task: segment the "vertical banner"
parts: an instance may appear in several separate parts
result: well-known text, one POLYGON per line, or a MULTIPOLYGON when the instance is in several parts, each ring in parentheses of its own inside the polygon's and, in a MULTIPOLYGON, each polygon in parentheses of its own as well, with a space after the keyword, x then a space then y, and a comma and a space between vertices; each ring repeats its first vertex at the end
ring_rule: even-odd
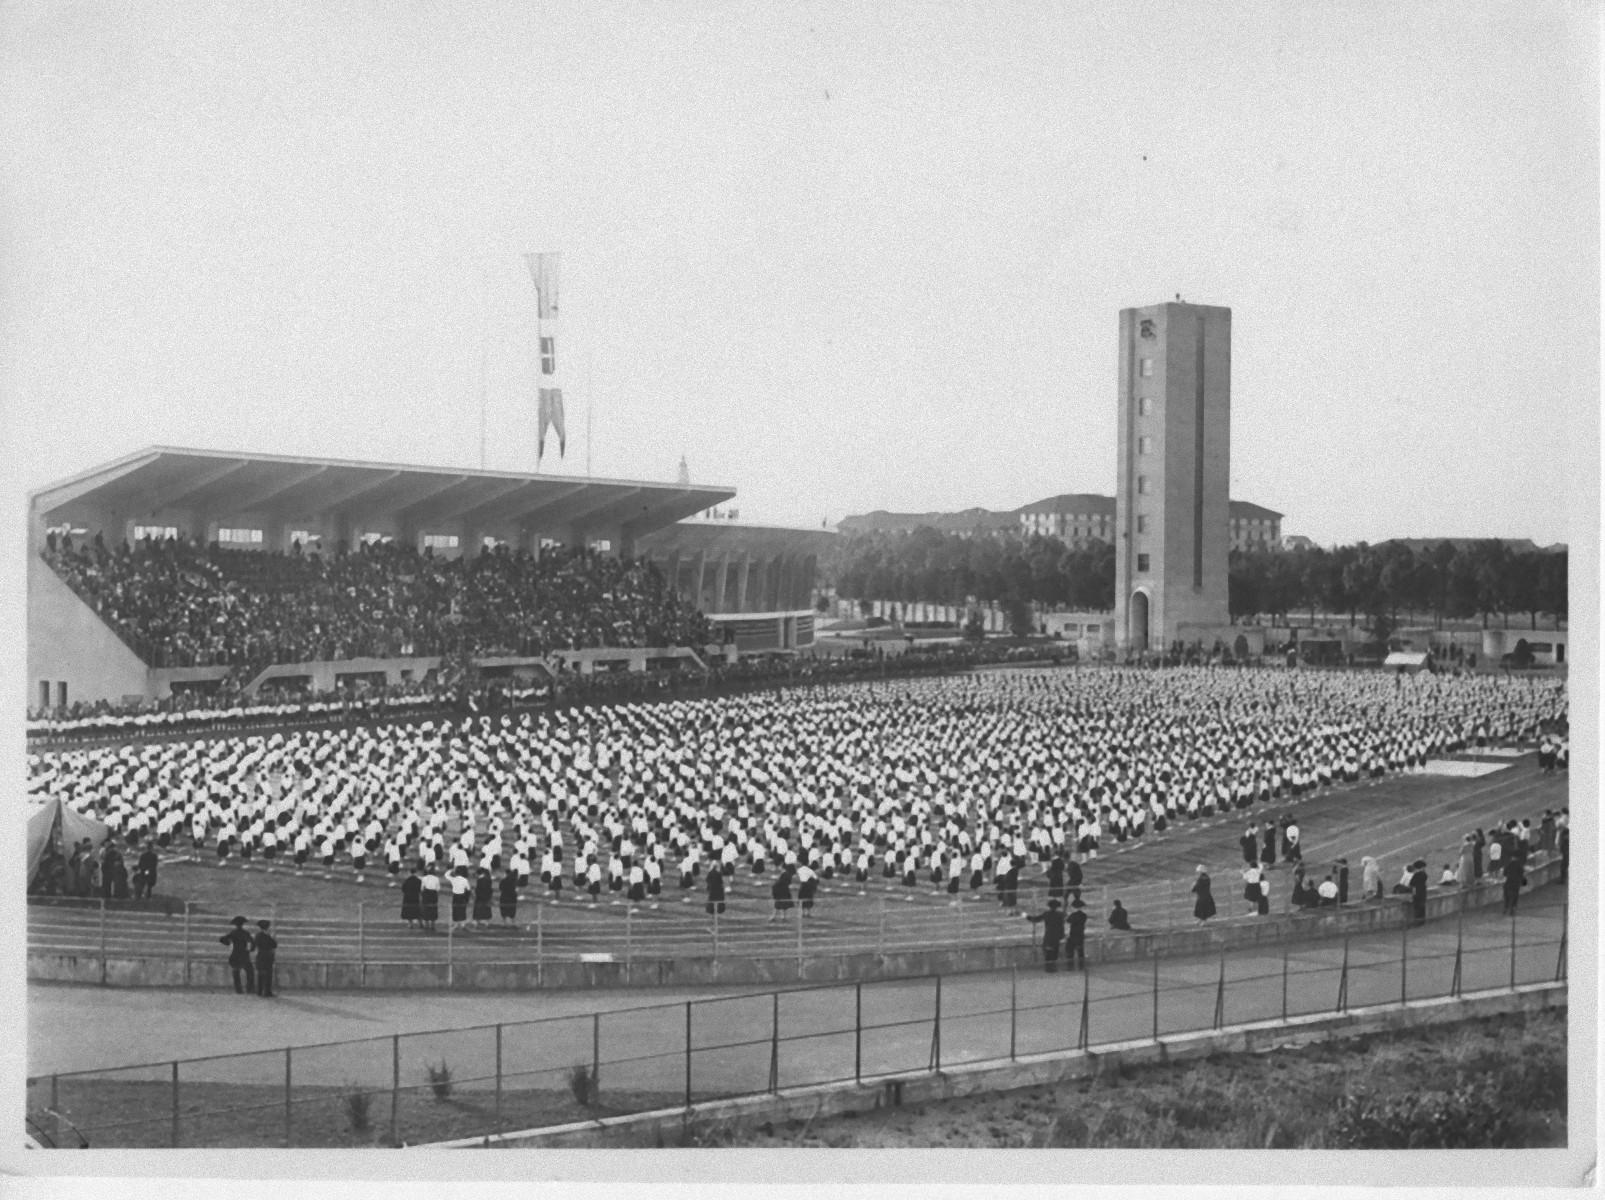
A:
POLYGON ((562 389, 558 372, 557 330, 560 313, 560 253, 528 253, 525 257, 536 290, 539 379, 537 386, 537 463, 543 458, 546 435, 549 428, 556 432, 560 456, 566 455, 566 434, 562 389))

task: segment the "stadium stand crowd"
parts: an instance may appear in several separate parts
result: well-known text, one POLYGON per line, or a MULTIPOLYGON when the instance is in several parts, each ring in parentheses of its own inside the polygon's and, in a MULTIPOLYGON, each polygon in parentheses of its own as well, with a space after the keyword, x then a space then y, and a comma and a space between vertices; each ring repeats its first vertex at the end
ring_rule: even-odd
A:
POLYGON ((543 655, 562 649, 697 645, 708 642, 711 628, 703 615, 684 605, 653 564, 579 549, 551 548, 536 556, 502 547, 473 557, 445 558, 394 543, 364 543, 346 553, 303 552, 297 543, 289 554, 231 549, 173 538, 108 549, 100 535, 84 544, 50 533, 44 555, 51 567, 152 667, 239 665, 253 670, 273 664, 356 658, 449 654, 543 655))
POLYGON ((1009 907, 1030 861, 1094 860, 1101 848, 1219 812, 1257 808, 1424 766, 1428 758, 1495 743, 1545 744, 1563 758, 1568 710, 1564 684, 1507 678, 1177 669, 1074 669, 1051 672, 991 672, 644 703, 588 704, 461 718, 83 748, 30 757, 30 791, 100 817, 131 847, 147 844, 356 872, 421 870, 449 885, 503 871, 521 888, 534 876, 557 897, 568 885, 593 900, 606 890, 638 899, 716 879, 719 893, 738 867, 787 889, 837 875, 880 876, 957 893, 992 883, 1009 907))

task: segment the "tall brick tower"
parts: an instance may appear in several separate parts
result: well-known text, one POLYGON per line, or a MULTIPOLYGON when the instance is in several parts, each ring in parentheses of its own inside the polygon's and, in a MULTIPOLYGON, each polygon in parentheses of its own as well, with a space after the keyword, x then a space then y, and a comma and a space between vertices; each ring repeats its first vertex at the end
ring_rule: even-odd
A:
POLYGON ((1174 641, 1196 641, 1229 623, 1227 587, 1229 540, 1230 361, 1231 311, 1227 308, 1175 302, 1121 311, 1116 512, 1116 643, 1125 650, 1163 649, 1174 641))

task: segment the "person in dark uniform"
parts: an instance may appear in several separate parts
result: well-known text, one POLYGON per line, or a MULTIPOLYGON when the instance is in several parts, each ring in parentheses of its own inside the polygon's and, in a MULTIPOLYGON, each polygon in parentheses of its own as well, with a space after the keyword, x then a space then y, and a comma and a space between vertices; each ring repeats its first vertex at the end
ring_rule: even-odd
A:
POLYGON ((789 868, 783 868, 771 888, 773 910, 767 922, 783 918, 784 914, 793 907, 791 886, 792 874, 789 868))
POLYGON ((1426 907, 1428 884, 1428 875, 1425 860, 1418 860, 1412 864, 1412 872, 1410 878, 1410 889, 1413 923, 1417 925, 1424 924, 1426 919, 1426 907))
POLYGON ((256 993, 255 971, 251 955, 254 944, 253 938, 244 928, 247 922, 246 917, 238 916, 231 920, 233 930, 219 938, 219 942, 230 949, 228 964, 231 970, 235 990, 237 994, 256 993))
POLYGON ((451 923, 454 928, 467 923, 472 887, 466 876, 466 868, 458 868, 453 870, 449 878, 449 883, 452 891, 451 898, 451 923))
POLYGON ((157 852, 152 846, 147 845, 137 861, 134 892, 136 899, 147 898, 153 895, 156 887, 159 859, 157 852))
POLYGON ((1131 928, 1129 921, 1129 915, 1118 898, 1113 903, 1113 907, 1108 917, 1108 922, 1111 929, 1118 931, 1129 932, 1131 928))
POLYGON ((1337 871, 1336 875, 1337 891, 1337 903, 1339 907, 1347 905, 1349 892, 1349 867, 1346 857, 1337 859, 1337 871))
POLYGON ((499 887, 499 904, 500 914, 504 924, 515 924, 518 899, 518 876, 510 869, 502 877, 499 887))
POLYGON ((401 907, 401 918, 411 927, 418 927, 422 913, 421 904, 422 883, 415 865, 409 872, 407 879, 402 882, 401 889, 402 902, 401 907))
POLYGON ((1249 866, 1257 865, 1259 840, 1257 823, 1250 823, 1239 841, 1245 863, 1249 866))
POLYGON ((256 959, 256 993, 259 997, 270 998, 276 995, 274 990, 276 953, 278 942, 270 933, 270 921, 261 919, 258 923, 258 931, 255 937, 256 959))
POLYGON ((1019 868, 1018 863, 1011 860, 1009 867, 1004 873, 997 878, 998 893, 1002 906, 1006 909, 1013 910, 1016 906, 1018 897, 1019 877, 1019 868))
POLYGON ((492 899, 494 888, 490 871, 483 867, 478 870, 473 893, 473 920, 476 927, 481 927, 492 919, 492 899))
POLYGON ((726 907, 725 894, 725 881, 722 872, 718 870, 713 870, 708 873, 706 911, 710 915, 720 915, 724 913, 726 907))
POLYGON ((1503 914, 1512 917, 1516 916, 1521 888, 1527 883, 1522 865, 1514 860, 1506 870, 1503 883, 1503 914))
POLYGON ((1261 862, 1264 869, 1273 868, 1276 862, 1278 829, 1274 822, 1268 821, 1263 836, 1263 847, 1261 855, 1261 862))
POLYGON ((1071 910, 1068 917, 1068 933, 1066 945, 1066 967, 1084 969, 1086 965, 1085 944, 1085 934, 1087 919, 1084 902, 1078 898, 1071 902, 1071 910))
POLYGON ((1060 908, 1061 900, 1049 898, 1047 910, 1039 914, 1023 914, 1030 923, 1043 925, 1043 937, 1042 948, 1045 973, 1056 973, 1061 944, 1065 937, 1065 915, 1060 908))
POLYGON ((1197 898, 1194 907, 1194 916, 1201 924, 1217 914, 1217 907, 1212 895, 1212 884, 1204 866, 1198 865, 1196 869, 1196 879, 1191 891, 1197 898))

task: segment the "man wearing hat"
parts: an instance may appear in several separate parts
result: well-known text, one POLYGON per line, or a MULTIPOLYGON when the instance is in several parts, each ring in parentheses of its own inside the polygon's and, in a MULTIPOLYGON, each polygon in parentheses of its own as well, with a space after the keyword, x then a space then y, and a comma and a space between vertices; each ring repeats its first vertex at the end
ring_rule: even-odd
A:
POLYGON ((252 936, 244 928, 247 922, 245 917, 237 916, 230 921, 233 928, 219 939, 220 944, 230 947, 228 964, 232 973, 234 988, 237 994, 256 993, 256 980, 251 954, 254 944, 252 936))
POLYGON ((259 932, 255 935, 256 959, 256 993, 259 997, 270 998, 277 994, 273 991, 275 958, 278 943, 269 931, 271 921, 261 920, 257 922, 259 932))
POLYGON ((1043 927, 1043 958, 1046 973, 1056 973, 1060 947, 1065 937, 1065 915, 1061 909, 1060 899, 1049 898, 1047 910, 1039 914, 1023 914, 1033 924, 1041 923, 1043 927))
POLYGON ((1086 965, 1085 946, 1085 932, 1088 919, 1084 902, 1078 897, 1071 902, 1068 920, 1068 930, 1066 959, 1068 967, 1084 969, 1086 965))

